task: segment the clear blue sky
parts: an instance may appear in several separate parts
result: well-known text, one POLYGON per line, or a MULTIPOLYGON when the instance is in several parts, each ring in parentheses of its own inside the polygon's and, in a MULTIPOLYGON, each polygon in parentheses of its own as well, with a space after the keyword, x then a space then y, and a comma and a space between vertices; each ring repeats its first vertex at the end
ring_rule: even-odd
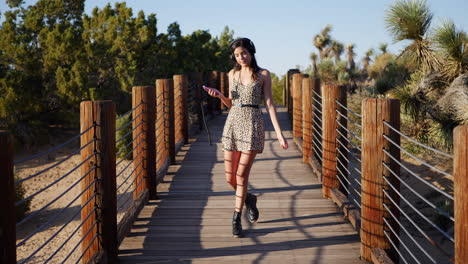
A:
MULTIPOLYGON (((385 42, 389 44, 389 51, 397 53, 405 43, 392 43, 392 39, 384 26, 384 14, 393 0, 359 0, 355 1, 343 0, 326 1, 300 0, 279 1, 273 0, 240 0, 234 1, 202 0, 126 0, 127 6, 132 7, 135 16, 139 10, 143 10, 145 14, 156 13, 159 33, 167 31, 167 27, 170 23, 178 22, 184 36, 198 29, 208 30, 213 35, 219 35, 227 24, 234 32, 236 37, 247 37, 252 39, 257 48, 257 59, 260 66, 280 75, 284 74, 287 70, 299 64, 303 69, 310 65, 310 55, 312 51, 317 52, 312 41, 313 37, 327 24, 331 24, 333 28, 331 34, 333 38, 345 44, 354 43, 357 56, 356 62, 360 62, 363 55, 369 48, 377 48, 380 43, 385 42)), ((438 25, 442 18, 451 18, 459 28, 468 31, 468 0, 427 0, 430 8, 434 15, 432 26, 438 25)), ((89 14, 93 8, 97 6, 101 8, 108 3, 123 2, 111 0, 88 0, 84 11, 89 14)), ((2 12, 7 9, 5 0, 0 0, 0 8, 2 12)), ((25 0, 26 4, 32 4, 36 0, 25 0)))

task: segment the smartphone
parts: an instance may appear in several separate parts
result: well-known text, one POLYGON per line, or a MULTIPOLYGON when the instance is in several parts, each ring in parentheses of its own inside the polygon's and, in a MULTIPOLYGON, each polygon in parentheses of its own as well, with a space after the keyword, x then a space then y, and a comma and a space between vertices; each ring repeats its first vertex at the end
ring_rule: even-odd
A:
POLYGON ((218 91, 214 89, 203 85, 204 86, 202 86, 204 90, 208 92, 209 91, 214 91, 216 94, 217 95, 220 93, 218 91))

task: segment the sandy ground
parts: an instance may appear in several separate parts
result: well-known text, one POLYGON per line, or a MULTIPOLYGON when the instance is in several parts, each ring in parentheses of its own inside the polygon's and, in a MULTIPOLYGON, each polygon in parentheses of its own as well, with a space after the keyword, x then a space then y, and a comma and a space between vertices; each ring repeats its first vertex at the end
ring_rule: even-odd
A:
MULTIPOLYGON (((24 182, 27 197, 50 185, 46 190, 38 194, 32 199, 30 215, 36 214, 34 217, 17 226, 17 245, 26 239, 25 243, 17 248, 17 259, 19 263, 61 263, 68 257, 66 263, 74 263, 81 257, 82 253, 80 242, 82 231, 80 227, 81 219, 80 211, 81 207, 81 166, 72 172, 81 162, 79 153, 73 154, 78 149, 77 142, 63 148, 52 154, 44 156, 16 165, 16 173, 21 179, 47 169, 65 159, 63 163, 39 175, 24 182), (63 176, 71 172, 67 177, 63 176)), ((133 170, 133 166, 131 163, 126 170, 117 178, 117 186, 122 185, 118 192, 118 207, 121 207, 119 211, 118 220, 122 217, 125 211, 132 202, 131 198, 133 186, 127 189, 132 182, 132 177, 125 181, 133 170)), ((131 161, 123 160, 116 169, 118 175, 131 161)), ((42 151, 49 149, 45 147, 42 151)))

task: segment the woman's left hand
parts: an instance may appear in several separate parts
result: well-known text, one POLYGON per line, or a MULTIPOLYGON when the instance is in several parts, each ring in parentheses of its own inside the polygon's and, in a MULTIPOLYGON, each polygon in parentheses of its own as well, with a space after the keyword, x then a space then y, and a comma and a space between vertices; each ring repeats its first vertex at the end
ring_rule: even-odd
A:
POLYGON ((285 139, 283 135, 280 135, 278 138, 281 148, 282 147, 285 151, 288 147, 288 143, 286 139, 285 139))

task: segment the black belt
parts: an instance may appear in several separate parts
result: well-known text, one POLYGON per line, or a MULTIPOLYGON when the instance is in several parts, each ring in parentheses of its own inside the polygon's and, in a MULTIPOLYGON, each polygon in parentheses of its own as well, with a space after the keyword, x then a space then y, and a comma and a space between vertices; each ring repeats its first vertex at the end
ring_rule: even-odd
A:
POLYGON ((248 107, 257 108, 258 110, 259 106, 260 105, 255 104, 233 104, 233 106, 242 107, 248 107))

